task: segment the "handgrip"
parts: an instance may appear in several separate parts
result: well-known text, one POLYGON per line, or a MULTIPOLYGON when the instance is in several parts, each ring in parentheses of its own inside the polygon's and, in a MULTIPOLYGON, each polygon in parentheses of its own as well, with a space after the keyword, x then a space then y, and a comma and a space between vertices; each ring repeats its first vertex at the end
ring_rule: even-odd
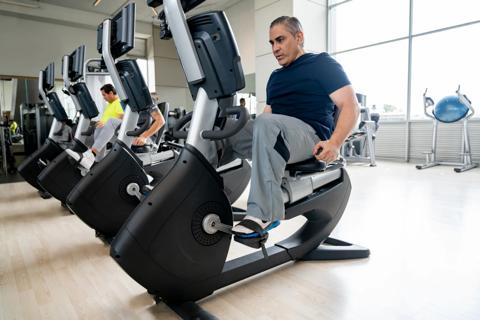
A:
POLYGON ((186 139, 188 135, 188 132, 180 129, 185 126, 189 121, 191 121, 193 113, 189 112, 184 116, 177 121, 173 129, 173 133, 172 134, 174 138, 179 139, 186 139))
POLYGON ((81 133, 82 136, 90 136, 94 133, 95 129, 95 126, 89 126, 89 127, 86 131, 82 132, 81 133))
POLYGON ((129 131, 125 134, 130 137, 137 137, 139 136, 149 128, 151 124, 151 118, 149 112, 149 110, 145 111, 142 112, 148 114, 148 118, 147 119, 143 124, 142 126, 134 130, 130 131, 129 131))
POLYGON ((245 125, 248 120, 247 112, 245 108, 240 106, 241 107, 230 107, 225 109, 225 114, 230 115, 235 115, 235 114, 239 116, 234 125, 226 128, 222 130, 218 130, 214 131, 215 130, 203 131, 201 134, 202 138, 206 139, 215 140, 219 140, 227 138, 232 136, 239 132, 245 125))

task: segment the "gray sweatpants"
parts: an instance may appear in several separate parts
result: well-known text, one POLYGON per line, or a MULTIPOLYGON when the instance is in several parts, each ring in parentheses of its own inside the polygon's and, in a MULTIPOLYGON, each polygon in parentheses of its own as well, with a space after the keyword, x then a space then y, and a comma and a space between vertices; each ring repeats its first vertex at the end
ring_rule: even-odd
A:
POLYGON ((95 160, 98 162, 104 158, 106 153, 106 146, 109 141, 113 138, 117 129, 122 123, 122 119, 110 118, 105 124, 102 128, 96 128, 94 134, 94 144, 91 146, 97 150, 98 150, 95 160))
POLYGON ((312 127, 299 119, 283 115, 264 113, 253 120, 249 120, 245 127, 238 133, 225 141, 222 165, 236 158, 252 160, 251 182, 247 208, 247 214, 264 220, 271 221, 284 218, 285 210, 282 195, 281 184, 286 164, 302 161, 313 157, 312 152, 314 146, 320 140, 312 127))

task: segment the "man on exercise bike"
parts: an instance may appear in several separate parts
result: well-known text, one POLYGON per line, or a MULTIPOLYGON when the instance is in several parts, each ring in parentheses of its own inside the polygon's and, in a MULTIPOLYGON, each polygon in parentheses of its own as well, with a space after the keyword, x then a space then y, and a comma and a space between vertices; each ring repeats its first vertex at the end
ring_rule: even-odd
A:
POLYGON ((263 113, 254 120, 249 121, 245 127, 238 134, 227 141, 227 148, 231 148, 236 157, 252 159, 251 185, 245 218, 231 230, 240 238, 252 238, 261 237, 270 230, 279 225, 279 221, 284 219, 285 211, 281 188, 282 179, 287 163, 294 163, 314 157, 328 163, 337 159, 341 145, 354 127, 359 113, 359 109, 355 93, 341 65, 326 53, 316 54, 304 52, 304 34, 298 18, 282 16, 274 20, 270 26, 269 38, 273 53, 281 67, 272 73, 267 84, 267 104, 263 113), (335 126, 334 119, 335 105, 338 109, 339 117, 335 126))
MULTIPOLYGON (((114 87, 110 84, 106 84, 100 88, 104 100, 108 103, 104 111, 100 120, 96 123, 96 127, 94 135, 94 144, 90 149, 81 154, 78 153, 70 149, 66 149, 67 153, 84 168, 88 170, 92 167, 95 162, 99 162, 105 157, 107 144, 113 137, 117 129, 121 124, 124 112, 114 87)), ((150 127, 150 128, 134 139, 133 145, 142 146, 147 142, 147 139, 153 135, 164 125, 165 121, 158 107, 156 105, 151 109, 150 114, 154 121, 150 127)))

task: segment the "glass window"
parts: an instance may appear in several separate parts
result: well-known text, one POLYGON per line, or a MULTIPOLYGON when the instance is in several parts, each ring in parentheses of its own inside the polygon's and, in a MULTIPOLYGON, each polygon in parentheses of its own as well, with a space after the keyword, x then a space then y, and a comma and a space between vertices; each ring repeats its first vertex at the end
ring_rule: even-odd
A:
POLYGON ((366 95, 367 104, 371 109, 372 112, 378 112, 382 115, 381 120, 405 119, 407 101, 407 87, 408 41, 406 40, 399 41, 344 53, 338 54, 335 57, 344 68, 356 92, 366 95))
POLYGON ((331 33, 330 52, 336 52, 382 41, 408 36, 409 20, 409 0, 403 0, 388 1, 382 0, 353 0, 348 2, 342 3, 330 10, 330 24, 329 29, 331 33))
MULTIPOLYGON (((455 25, 477 20, 480 20, 480 2, 477 0, 461 0, 449 1, 427 0, 414 0, 413 7, 413 33, 415 34, 455 25)), ((392 1, 384 1, 389 3, 392 1)))
POLYGON ((12 101, 12 87, 13 81, 11 80, 0 80, 0 107, 2 111, 2 112, 7 111, 11 111, 12 109, 11 103, 12 101))
POLYGON ((148 67, 148 63, 147 59, 139 58, 136 59, 136 60, 141 72, 144 79, 147 85, 148 86, 149 86, 148 67))
POLYGON ((461 91, 468 96, 477 112, 474 116, 480 115, 480 89, 478 70, 480 70, 480 44, 477 40, 480 36, 480 24, 477 24, 441 32, 415 37, 412 44, 413 53, 412 60, 412 76, 411 119, 424 118, 422 94, 428 87, 428 95, 436 101, 447 95, 454 95, 458 85, 461 85, 461 91))

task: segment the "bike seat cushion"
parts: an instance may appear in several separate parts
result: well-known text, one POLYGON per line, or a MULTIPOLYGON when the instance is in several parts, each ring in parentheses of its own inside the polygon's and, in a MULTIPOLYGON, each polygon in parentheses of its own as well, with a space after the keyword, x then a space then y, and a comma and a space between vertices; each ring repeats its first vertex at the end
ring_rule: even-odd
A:
POLYGON ((133 152, 138 154, 139 153, 147 153, 151 151, 150 147, 148 146, 136 146, 132 145, 131 148, 133 152))
POLYGON ((311 173, 320 172, 325 170, 326 166, 325 162, 319 161, 315 158, 311 158, 300 162, 289 164, 287 164, 286 169, 291 173, 289 174, 302 173, 311 173))

